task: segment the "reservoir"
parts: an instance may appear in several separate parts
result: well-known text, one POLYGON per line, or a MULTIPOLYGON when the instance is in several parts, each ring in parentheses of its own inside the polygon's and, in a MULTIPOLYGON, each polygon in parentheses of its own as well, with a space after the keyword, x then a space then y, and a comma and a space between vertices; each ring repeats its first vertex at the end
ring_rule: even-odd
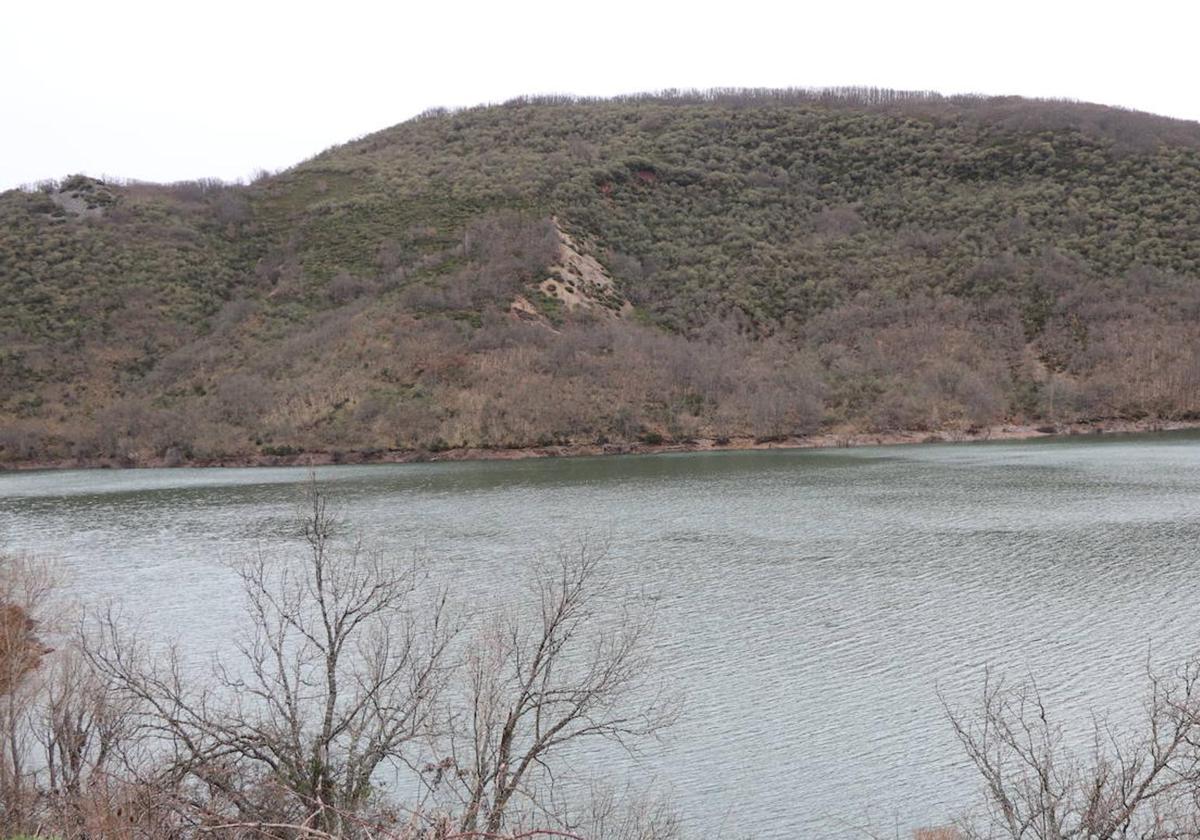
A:
MULTIPOLYGON (((834 450, 787 450, 318 468, 339 512, 367 543, 403 563, 420 558, 466 620, 526 598, 524 570, 530 560, 585 539, 607 542, 611 575, 621 591, 648 594, 656 614, 653 655, 661 680, 684 699, 679 723, 637 757, 590 755, 582 764, 653 787, 673 800, 693 836, 862 837, 862 827, 888 837, 943 823, 979 804, 981 786, 948 725, 942 700, 966 708, 979 699, 985 668, 1011 682, 1035 679, 1071 743, 1085 744, 1094 713, 1119 726, 1137 723, 1149 666, 1165 672, 1200 649, 1200 433, 834 450)), ((0 472, 0 549, 32 552, 57 563, 67 586, 88 606, 115 601, 145 629, 204 655, 227 655, 239 614, 239 592, 226 563, 282 538, 308 471, 301 468, 0 472)))

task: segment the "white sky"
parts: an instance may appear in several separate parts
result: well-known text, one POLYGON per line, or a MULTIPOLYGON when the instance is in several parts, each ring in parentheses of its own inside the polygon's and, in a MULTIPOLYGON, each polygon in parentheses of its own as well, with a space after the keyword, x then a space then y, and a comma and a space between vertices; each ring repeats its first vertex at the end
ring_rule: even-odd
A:
POLYGON ((197 0, 4 0, 0 10, 0 189, 75 172, 153 180, 246 177, 258 168, 279 169, 354 137, 395 124, 431 106, 461 106, 547 92, 600 95, 675 87, 873 85, 892 88, 1065 97, 1114 104, 1190 119, 1200 119, 1199 2, 1038 0, 846 2, 657 2, 653 0, 420 2, 197 0))

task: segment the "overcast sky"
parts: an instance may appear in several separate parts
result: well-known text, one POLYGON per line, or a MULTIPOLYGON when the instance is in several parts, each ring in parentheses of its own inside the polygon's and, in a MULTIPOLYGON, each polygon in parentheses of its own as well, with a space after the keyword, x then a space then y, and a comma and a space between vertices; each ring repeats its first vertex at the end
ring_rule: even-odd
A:
POLYGON ((431 106, 461 106, 547 92, 601 95, 675 87, 872 85, 895 88, 1061 97, 1121 105, 1187 119, 1200 119, 1196 40, 1200 31, 1200 4, 1194 0, 1121 2, 1059 0, 976 2, 787 2, 664 3, 620 0, 529 2, 305 2, 126 0, 11 0, 0 15, 0 189, 75 172, 152 180, 174 180, 210 176, 232 179, 288 166, 335 144, 402 121, 431 106))

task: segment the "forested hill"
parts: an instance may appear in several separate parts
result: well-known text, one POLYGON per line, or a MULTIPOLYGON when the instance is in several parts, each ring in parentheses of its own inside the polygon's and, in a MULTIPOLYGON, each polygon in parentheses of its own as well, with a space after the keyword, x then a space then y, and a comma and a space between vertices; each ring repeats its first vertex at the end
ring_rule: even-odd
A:
POLYGON ((113 457, 141 462, 323 450, 425 450, 809 434, 816 430, 968 429, 999 423, 1200 416, 1200 124, 1083 104, 842 89, 838 91, 727 91, 587 101, 533 100, 421 116, 242 187, 202 181, 165 185, 104 183, 79 176, 0 197, 0 460, 113 457))

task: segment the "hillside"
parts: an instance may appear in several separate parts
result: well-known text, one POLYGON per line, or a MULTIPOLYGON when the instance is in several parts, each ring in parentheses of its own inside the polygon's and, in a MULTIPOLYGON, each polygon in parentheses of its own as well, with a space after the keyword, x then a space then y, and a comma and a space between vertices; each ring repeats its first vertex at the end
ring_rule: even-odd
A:
POLYGON ((592 101, 534 100, 421 116, 242 187, 211 182, 106 184, 81 176, 0 197, 0 462, 80 458, 149 462, 323 451, 382 451, 804 435, 819 430, 966 430, 1004 422, 1057 423, 1104 418, 1195 419, 1200 406, 1200 125, 1085 104, 850 90, 711 92, 592 101))

